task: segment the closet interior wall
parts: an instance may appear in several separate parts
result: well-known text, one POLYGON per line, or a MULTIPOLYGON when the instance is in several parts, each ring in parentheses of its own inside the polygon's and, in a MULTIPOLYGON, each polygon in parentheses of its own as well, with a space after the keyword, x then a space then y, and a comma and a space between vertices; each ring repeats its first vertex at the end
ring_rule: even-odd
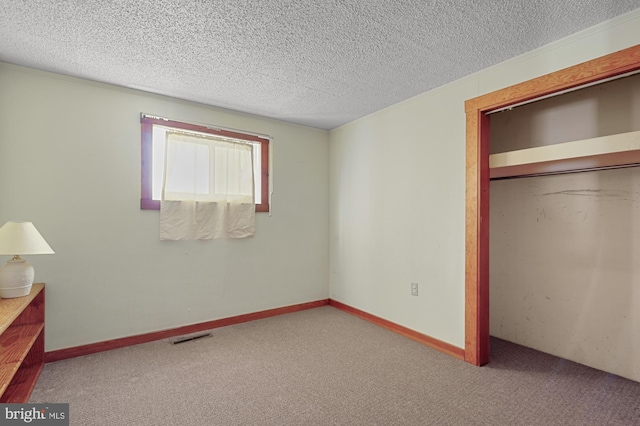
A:
MULTIPOLYGON (((640 382, 640 269, 640 166, 625 168, 533 177, 493 180, 490 185, 490 332, 494 336, 640 382)), ((490 118, 490 154, 636 131, 640 131, 640 73, 494 114, 490 118)))

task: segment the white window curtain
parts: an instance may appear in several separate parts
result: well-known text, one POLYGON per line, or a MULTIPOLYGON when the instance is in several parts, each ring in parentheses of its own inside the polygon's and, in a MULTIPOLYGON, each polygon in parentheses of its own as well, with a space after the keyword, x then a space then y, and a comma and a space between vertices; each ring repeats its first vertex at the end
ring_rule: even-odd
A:
POLYGON ((165 240, 183 240, 252 237, 255 233, 255 212, 253 166, 253 144, 221 138, 176 132, 166 132, 165 165, 160 216, 160 239, 165 240))

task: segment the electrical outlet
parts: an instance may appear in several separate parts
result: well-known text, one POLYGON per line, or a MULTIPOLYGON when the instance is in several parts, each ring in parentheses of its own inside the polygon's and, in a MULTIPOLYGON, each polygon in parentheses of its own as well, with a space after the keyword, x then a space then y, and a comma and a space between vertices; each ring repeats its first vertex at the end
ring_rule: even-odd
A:
POLYGON ((412 282, 411 285, 411 295, 414 296, 418 296, 418 283, 416 282, 412 282))

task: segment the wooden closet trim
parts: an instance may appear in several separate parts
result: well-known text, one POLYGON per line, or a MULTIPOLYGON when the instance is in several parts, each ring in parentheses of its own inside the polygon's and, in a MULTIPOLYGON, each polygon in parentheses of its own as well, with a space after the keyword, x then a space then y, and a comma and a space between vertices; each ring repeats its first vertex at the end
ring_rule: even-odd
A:
POLYGON ((632 47, 515 85, 465 101, 466 123, 466 231, 465 264, 465 361, 478 366, 489 363, 489 158, 489 112, 624 74, 640 69, 640 44, 632 47))

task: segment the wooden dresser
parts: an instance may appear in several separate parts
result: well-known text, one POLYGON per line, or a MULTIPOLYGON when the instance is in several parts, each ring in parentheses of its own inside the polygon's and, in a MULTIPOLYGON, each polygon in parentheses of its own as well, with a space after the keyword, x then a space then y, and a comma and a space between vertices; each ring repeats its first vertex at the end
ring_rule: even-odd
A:
POLYGON ((28 401, 44 364, 44 284, 34 284, 28 296, 9 299, 0 299, 0 403, 24 403, 28 401))

